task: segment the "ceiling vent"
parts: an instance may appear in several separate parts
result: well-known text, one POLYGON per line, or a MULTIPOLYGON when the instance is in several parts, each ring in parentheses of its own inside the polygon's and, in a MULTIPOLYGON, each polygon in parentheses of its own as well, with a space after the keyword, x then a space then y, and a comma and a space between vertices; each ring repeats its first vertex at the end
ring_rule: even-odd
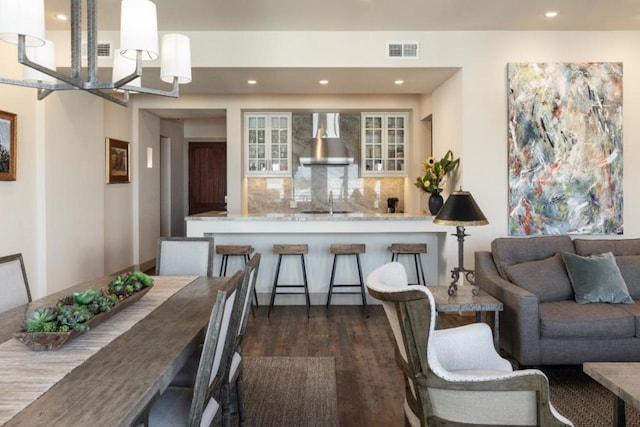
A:
MULTIPOLYGON (((98 42, 96 47, 97 51, 97 58, 99 59, 112 58, 112 42, 98 42)), ((81 55, 83 59, 87 59, 87 49, 88 51, 87 43, 83 42, 81 46, 81 55)))
POLYGON ((419 55, 419 49, 418 42, 387 42, 387 58, 401 58, 418 59, 419 55))

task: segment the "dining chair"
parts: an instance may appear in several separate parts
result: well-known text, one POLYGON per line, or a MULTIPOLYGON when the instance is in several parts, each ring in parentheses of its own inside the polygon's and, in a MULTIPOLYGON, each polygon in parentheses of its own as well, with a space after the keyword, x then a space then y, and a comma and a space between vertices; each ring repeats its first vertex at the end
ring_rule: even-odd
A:
POLYGON ((23 260, 22 253, 0 257, 0 291, 2 294, 2 298, 0 298, 0 312, 4 312, 21 305, 26 304, 32 301, 26 272, 23 260))
MULTIPOLYGON (((251 295, 256 282, 261 259, 261 254, 256 252, 245 266, 242 285, 242 294, 244 297, 242 304, 240 320, 233 345, 234 351, 229 366, 229 372, 225 377, 225 381, 228 385, 230 394, 235 392, 235 400, 240 424, 244 423, 245 416, 244 411, 243 378, 243 367, 242 346, 248 319, 248 315, 252 307, 251 295)), ((197 374, 197 370, 200 363, 201 353, 195 352, 187 361, 185 365, 172 381, 171 385, 186 388, 194 387, 197 374)))
POLYGON ((156 270, 156 275, 187 276, 193 275, 213 277, 214 248, 214 241, 213 237, 162 237, 158 239, 156 270))
POLYGON ((239 271, 229 279, 228 284, 218 292, 217 297, 212 309, 193 388, 170 385, 151 406, 146 422, 150 426, 191 426, 230 425, 229 398, 228 384, 223 380, 228 374, 231 357, 235 352, 236 337, 242 311, 242 304, 244 297, 242 288, 244 272, 239 271))
POLYGON ((367 278, 367 287, 371 296, 381 300, 394 337, 396 361, 402 372, 405 380, 405 397, 403 406, 406 426, 450 426, 495 425, 546 426, 573 426, 571 422, 556 411, 549 399, 549 386, 547 377, 538 369, 529 369, 514 371, 509 361, 499 356, 494 347, 491 328, 482 322, 448 329, 435 330, 436 319, 435 300, 427 286, 407 285, 407 275, 402 263, 392 262, 383 265, 371 272, 367 278))
POLYGON ((246 265, 243 283, 245 290, 245 297, 237 335, 234 346, 235 350, 230 365, 229 375, 227 377, 229 384, 230 393, 235 392, 238 416, 240 425, 243 425, 245 420, 244 403, 243 376, 243 361, 242 348, 249 312, 253 309, 251 297, 255 288, 261 257, 261 253, 256 253, 246 265))

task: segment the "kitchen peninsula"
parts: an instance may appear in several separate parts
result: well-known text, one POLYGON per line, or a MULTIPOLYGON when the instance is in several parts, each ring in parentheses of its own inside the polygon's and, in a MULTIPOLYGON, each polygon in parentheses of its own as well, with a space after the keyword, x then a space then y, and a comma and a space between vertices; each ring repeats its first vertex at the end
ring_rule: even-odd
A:
MULTIPOLYGON (((214 236, 214 244, 252 245, 262 256, 256 287, 261 304, 268 304, 274 276, 277 258, 272 252, 273 243, 286 244, 305 243, 309 245, 309 252, 306 258, 310 297, 313 305, 325 305, 333 258, 328 251, 331 243, 366 243, 366 253, 361 256, 364 277, 375 268, 390 260, 391 256, 388 249, 391 243, 427 243, 428 253, 422 256, 427 284, 447 284, 449 275, 444 254, 444 243, 450 228, 433 224, 433 216, 402 214, 358 213, 338 214, 277 214, 255 215, 220 214, 214 211, 186 217, 187 237, 214 236)), ((283 260, 279 282, 285 284, 302 283, 300 263, 293 258, 283 260)), ((357 271, 354 260, 338 259, 339 276, 335 279, 341 283, 353 283, 357 281, 357 271)), ((413 257, 405 256, 399 259, 405 265, 411 283, 416 283, 413 257)), ((342 295, 334 298, 333 304, 360 304, 359 295, 342 295)), ((302 296, 281 295, 276 300, 276 304, 303 304, 302 296)), ((240 258, 229 261, 228 275, 241 267, 240 258)), ((220 257, 215 257, 214 274, 219 273, 220 257)))

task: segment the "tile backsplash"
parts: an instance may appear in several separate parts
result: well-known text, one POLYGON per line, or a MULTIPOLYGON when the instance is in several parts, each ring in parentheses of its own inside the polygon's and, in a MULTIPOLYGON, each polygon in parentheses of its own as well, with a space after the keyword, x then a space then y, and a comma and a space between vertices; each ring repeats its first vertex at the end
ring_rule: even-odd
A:
POLYGON ((293 176, 273 178, 248 178, 248 214, 290 213, 325 210, 329 209, 329 193, 333 193, 334 211, 367 212, 387 212, 387 198, 394 197, 399 198, 399 211, 405 210, 403 198, 405 181, 405 177, 360 177, 360 114, 340 114, 340 139, 346 146, 349 156, 354 157, 354 163, 347 166, 334 166, 320 165, 306 166, 300 165, 299 159, 311 142, 313 129, 311 113, 305 114, 294 113, 292 119, 292 152, 293 176))

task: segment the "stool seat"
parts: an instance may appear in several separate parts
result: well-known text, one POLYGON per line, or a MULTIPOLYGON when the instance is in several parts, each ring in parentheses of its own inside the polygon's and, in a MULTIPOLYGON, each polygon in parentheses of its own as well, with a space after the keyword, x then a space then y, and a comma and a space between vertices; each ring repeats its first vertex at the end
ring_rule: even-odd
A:
POLYGON ((308 244, 273 244, 273 253, 277 255, 295 255, 308 254, 308 244))
POLYGON ((392 243, 389 249, 393 254, 407 254, 422 253, 427 254, 427 245, 422 243, 392 243))
POLYGON ((361 295, 362 301, 363 309, 367 317, 369 317, 366 296, 362 271, 360 260, 360 255, 366 252, 366 244, 331 244, 329 249, 331 254, 333 254, 333 262, 326 307, 327 317, 329 314, 333 294, 350 294, 361 295), (335 281, 337 262, 338 256, 349 256, 347 255, 355 256, 359 281, 358 283, 336 284, 335 281), (354 290, 338 292, 333 290, 336 288, 359 288, 359 292, 354 290))
POLYGON ((216 245, 216 253, 222 255, 250 255, 254 250, 251 245, 216 245))
POLYGON ((308 244, 273 244, 273 253, 278 255, 278 259, 275 274, 268 313, 268 317, 269 317, 275 301, 276 295, 280 294, 297 295, 304 295, 305 299, 308 319, 310 316, 310 298, 309 294, 305 260, 304 255, 308 253, 308 244), (300 256, 303 284, 278 284, 279 279, 280 269, 282 261, 282 257, 289 255, 300 256), (277 290, 280 288, 302 288, 302 291, 294 291, 296 292, 277 290))
POLYGON ((330 244, 330 253, 334 255, 349 255, 362 254, 366 252, 366 248, 365 244, 330 244))
POLYGON ((388 250, 392 253, 391 261, 394 262, 399 260, 399 255, 413 255, 416 270, 417 284, 426 286, 426 282, 420 254, 427 254, 427 245, 424 243, 392 243, 388 250))

